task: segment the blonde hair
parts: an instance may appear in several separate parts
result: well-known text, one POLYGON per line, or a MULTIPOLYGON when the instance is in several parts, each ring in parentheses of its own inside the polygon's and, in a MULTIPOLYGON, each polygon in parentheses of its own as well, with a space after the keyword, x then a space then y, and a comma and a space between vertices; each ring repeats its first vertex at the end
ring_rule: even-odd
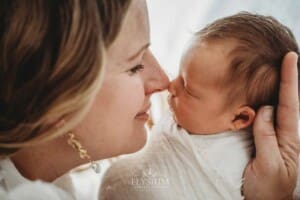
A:
POLYGON ((17 0, 2 0, 0 4, 0 155, 4 156, 14 153, 20 148, 55 138, 73 128, 80 122, 87 111, 101 84, 103 73, 104 59, 103 52, 115 39, 120 29, 124 17, 130 4, 131 0, 87 0, 83 1, 77 0, 52 1, 36 0, 23 1, 17 0), (67 122, 62 128, 56 128, 55 124, 59 123, 62 119, 67 122))

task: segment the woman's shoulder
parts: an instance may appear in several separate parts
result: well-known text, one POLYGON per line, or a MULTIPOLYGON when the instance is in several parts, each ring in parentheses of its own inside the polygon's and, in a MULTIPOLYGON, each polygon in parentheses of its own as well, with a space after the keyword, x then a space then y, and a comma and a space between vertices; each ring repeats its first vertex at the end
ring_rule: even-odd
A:
POLYGON ((38 180, 36 181, 32 181, 25 178, 19 173, 10 159, 4 159, 0 161, 0 199, 18 200, 22 199, 23 200, 42 200, 46 199, 61 200, 68 200, 73 198, 63 190, 50 183, 46 183, 38 180))
POLYGON ((15 200, 49 200, 47 199, 56 200, 70 200, 74 199, 71 196, 61 189, 51 184, 46 183, 39 181, 32 181, 34 182, 24 183, 19 185, 13 189, 9 191, 5 191, 2 187, 0 190, 0 199, 15 200))

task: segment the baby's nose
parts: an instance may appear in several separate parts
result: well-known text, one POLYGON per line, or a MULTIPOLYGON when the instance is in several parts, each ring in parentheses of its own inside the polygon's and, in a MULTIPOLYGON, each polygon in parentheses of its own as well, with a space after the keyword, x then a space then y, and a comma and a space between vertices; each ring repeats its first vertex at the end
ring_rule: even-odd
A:
POLYGON ((175 80, 174 80, 170 82, 168 89, 169 93, 173 96, 177 95, 176 94, 176 85, 175 80))

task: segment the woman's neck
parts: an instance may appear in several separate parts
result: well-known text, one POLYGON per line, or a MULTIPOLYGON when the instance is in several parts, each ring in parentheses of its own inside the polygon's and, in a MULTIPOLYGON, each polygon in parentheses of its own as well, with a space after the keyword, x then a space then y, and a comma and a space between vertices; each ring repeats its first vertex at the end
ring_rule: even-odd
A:
POLYGON ((12 162, 13 162, 20 173, 26 178, 31 180, 35 180, 39 179, 47 182, 51 182, 66 173, 73 168, 85 162, 79 158, 76 151, 67 144, 67 140, 65 136, 56 139, 33 147, 24 148, 11 157, 12 162))

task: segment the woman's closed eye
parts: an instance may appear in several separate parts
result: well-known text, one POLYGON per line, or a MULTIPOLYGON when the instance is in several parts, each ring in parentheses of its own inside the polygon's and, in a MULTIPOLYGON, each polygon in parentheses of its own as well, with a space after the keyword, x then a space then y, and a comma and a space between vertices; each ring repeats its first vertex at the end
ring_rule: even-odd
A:
POLYGON ((142 71, 144 69, 144 65, 140 64, 138 65, 137 65, 128 70, 129 75, 133 75, 137 74, 137 73, 142 71))

